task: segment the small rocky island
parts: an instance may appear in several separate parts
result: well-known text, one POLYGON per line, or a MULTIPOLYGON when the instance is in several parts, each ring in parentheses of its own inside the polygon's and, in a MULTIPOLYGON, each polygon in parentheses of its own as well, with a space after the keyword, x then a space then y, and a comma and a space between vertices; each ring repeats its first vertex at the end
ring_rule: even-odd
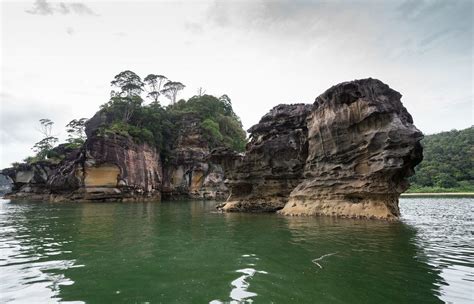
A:
POLYGON ((277 106, 264 116, 259 123, 250 129, 250 139, 244 158, 231 173, 228 184, 231 190, 231 196, 221 208, 226 211, 278 212, 287 215, 321 215, 391 219, 399 217, 398 198, 409 186, 406 178, 414 174, 414 167, 422 161, 421 133, 413 124, 412 118, 400 101, 401 95, 379 80, 369 78, 338 84, 317 97, 313 105, 298 104, 277 106))
POLYGON ((12 191, 6 198, 55 201, 120 201, 172 199, 181 198, 226 200, 218 209, 228 212, 277 212, 287 215, 320 215, 391 219, 399 217, 398 198, 408 187, 407 178, 414 173, 414 167, 422 160, 421 133, 413 124, 412 118, 400 101, 401 95, 379 80, 369 78, 338 84, 317 97, 313 104, 277 105, 249 130, 249 141, 245 146, 245 133, 228 97, 217 98, 209 95, 200 95, 174 103, 180 83, 173 82, 175 90, 168 90, 172 104, 165 109, 156 100, 145 107, 138 98, 144 83, 130 70, 126 76, 118 74, 112 83, 122 90, 112 97, 110 102, 85 123, 86 140, 78 145, 62 144, 51 149, 48 153, 55 156, 17 164, 0 172, 12 180, 12 191), (122 79, 130 81, 123 85, 122 79))

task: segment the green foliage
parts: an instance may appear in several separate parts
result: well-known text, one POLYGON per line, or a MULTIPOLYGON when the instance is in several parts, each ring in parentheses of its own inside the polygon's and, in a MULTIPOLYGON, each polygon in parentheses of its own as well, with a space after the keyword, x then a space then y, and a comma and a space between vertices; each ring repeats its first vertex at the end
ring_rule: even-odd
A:
POLYGON ((45 160, 50 152, 58 141, 57 137, 52 136, 52 127, 54 122, 49 119, 39 119, 40 123, 39 132, 45 137, 42 139, 33 146, 32 151, 36 152, 36 156, 34 156, 40 160, 45 160))
POLYGON ((176 101, 177 96, 178 92, 184 89, 185 85, 180 82, 170 81, 168 81, 168 82, 164 84, 163 88, 160 93, 166 96, 171 102, 173 105, 176 101))
POLYGON ((66 141, 68 142, 68 147, 72 148, 76 148, 80 147, 84 143, 86 139, 85 128, 85 123, 87 120, 87 118, 82 118, 80 119, 74 119, 69 122, 66 126, 66 130, 68 134, 68 137, 66 141))
POLYGON ((182 100, 173 105, 170 105, 167 109, 171 116, 178 117, 191 113, 202 120, 201 127, 205 135, 210 141, 210 148, 221 146, 226 146, 240 152, 245 150, 246 140, 246 133, 242 128, 241 119, 234 113, 230 99, 226 94, 219 98, 209 95, 204 95, 200 96, 193 96, 188 101, 182 100))
POLYGON ((162 75, 148 74, 144 79, 144 83, 146 84, 148 95, 146 96, 150 98, 155 102, 159 102, 159 98, 161 94, 162 87, 164 83, 167 79, 168 78, 162 75))
POLYGON ((113 96, 108 103, 104 104, 101 108, 111 115, 117 119, 121 119, 122 121, 126 123, 130 121, 136 111, 139 111, 143 103, 143 99, 138 95, 133 95, 131 96, 124 96, 126 97, 118 96, 113 96))
POLYGON ((432 192, 447 192, 454 189, 457 191, 470 192, 474 191, 474 126, 460 131, 454 130, 426 136, 422 141, 424 152, 424 160, 415 169, 416 174, 410 179, 412 186, 409 191, 416 192, 421 192, 425 191, 432 192))
POLYGON ((163 155, 168 155, 180 131, 180 124, 190 115, 202 121, 199 126, 203 135, 207 139, 209 148, 225 146, 238 151, 243 151, 247 142, 246 135, 239 118, 233 111, 231 100, 226 94, 219 98, 209 95, 200 95, 192 97, 187 101, 182 99, 175 103, 177 93, 185 87, 181 82, 168 81, 163 85, 167 78, 161 75, 149 74, 142 83, 139 76, 129 70, 115 76, 112 85, 120 89, 119 93, 112 91, 110 101, 101 107, 109 119, 107 125, 102 127, 100 131, 102 135, 113 134, 118 134, 132 137, 139 142, 146 142, 159 148, 163 155), (172 102, 168 107, 162 107, 157 98, 162 95, 167 96, 172 102), (145 105, 140 95, 141 91, 145 86, 148 96, 153 101, 149 104, 145 105))
POLYGON ((121 91, 112 91, 111 95, 115 96, 119 96, 123 97, 124 96, 128 97, 140 95, 143 90, 144 84, 139 76, 132 71, 126 70, 116 75, 111 82, 112 86, 117 88, 121 91))
POLYGON ((223 138, 222 134, 220 132, 219 128, 219 124, 213 120, 208 118, 209 119, 205 119, 201 124, 201 127, 206 138, 211 146, 215 146, 222 142, 223 138))
POLYGON ((37 157, 33 156, 29 156, 27 157, 23 160, 23 161, 28 164, 32 164, 39 161, 39 159, 37 157))

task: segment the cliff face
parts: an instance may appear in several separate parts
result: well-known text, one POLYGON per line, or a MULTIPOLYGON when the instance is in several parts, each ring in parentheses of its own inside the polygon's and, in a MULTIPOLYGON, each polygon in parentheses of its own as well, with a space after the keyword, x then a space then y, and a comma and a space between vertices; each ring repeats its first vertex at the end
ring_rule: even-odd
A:
POLYGON ((95 135, 87 140, 78 158, 71 162, 64 163, 50 179, 49 183, 52 193, 56 195, 55 199, 80 200, 128 200, 150 198, 160 198, 162 178, 162 168, 160 156, 156 149, 144 143, 138 144, 128 137, 111 134, 104 137, 95 135))
POLYGON ((288 215, 326 215, 391 219, 399 216, 398 196, 409 187, 406 178, 414 173, 413 168, 422 160, 421 133, 413 124, 412 118, 400 101, 401 95, 380 81, 372 78, 337 84, 320 95, 312 105, 301 104, 281 105, 274 108, 249 130, 250 139, 244 156, 225 148, 209 149, 209 135, 203 134, 200 118, 194 114, 183 114, 170 141, 171 150, 162 161, 159 150, 145 143, 138 143, 128 136, 99 132, 101 127, 114 120, 100 110, 86 125, 87 140, 81 149, 67 151, 66 146, 58 147, 58 152, 65 157, 59 164, 40 162, 30 165, 25 164, 2 171, 13 181, 12 198, 32 198, 56 200, 130 200, 148 198, 158 199, 162 196, 169 198, 183 198, 228 199, 221 209, 225 211, 278 212, 288 215))
POLYGON ((227 199, 229 191, 224 182, 226 172, 233 166, 233 163, 239 159, 239 155, 235 152, 229 149, 221 148, 210 151, 207 141, 201 131, 200 125, 201 121, 192 115, 188 115, 183 118, 179 125, 179 133, 164 167, 163 196, 167 198, 193 198, 216 199, 227 199))
POLYGON ((178 135, 175 139, 168 157, 164 163, 157 149, 145 143, 138 143, 129 137, 112 133, 101 135, 100 128, 110 122, 110 118, 100 110, 86 125, 87 140, 80 150, 64 151, 65 144, 56 153, 65 157, 58 165, 43 161, 31 165, 23 164, 15 168, 5 169, 1 172, 13 181, 13 191, 6 197, 56 201, 71 200, 112 201, 123 200, 160 199, 162 194, 168 199, 185 198, 216 199, 226 199, 230 193, 224 183, 225 175, 241 157, 238 153, 226 148, 217 148, 210 151, 207 141, 201 131, 200 120, 192 115, 185 116, 177 128, 178 135))
POLYGON ((311 214, 340 215, 358 217, 392 218, 400 215, 398 204, 399 195, 407 189, 409 185, 406 178, 414 173, 414 168, 422 159, 422 148, 420 142, 422 134, 413 124, 412 118, 400 101, 401 95, 380 81, 371 79, 357 81, 340 84, 331 88, 316 99, 314 109, 308 119, 308 127, 309 153, 304 170, 305 180, 292 191, 289 201, 280 213, 287 214, 311 214))
POLYGON ((47 184, 48 178, 54 173, 57 168, 57 164, 51 164, 47 162, 39 162, 32 165, 27 164, 23 164, 10 168, 2 169, 1 174, 9 178, 12 183, 11 188, 12 193, 5 196, 15 198, 20 198, 43 199, 49 195, 49 192, 47 184))
POLYGON ((82 149, 66 155, 65 159, 60 163, 55 165, 48 162, 39 162, 32 165, 23 164, 16 168, 3 169, 2 174, 9 176, 13 182, 13 192, 7 195, 8 198, 22 198, 57 201, 70 200, 92 200, 96 201, 140 199, 147 198, 160 198, 162 177, 161 161, 159 155, 155 149, 146 144, 137 144, 127 137, 115 135, 108 137, 94 136, 88 139, 82 149))
MULTIPOLYGON (((400 101, 401 95, 380 81, 372 79, 364 79, 340 84, 331 88, 317 98, 310 110, 301 113, 302 126, 292 125, 283 132, 277 128, 261 128, 262 121, 252 129, 252 139, 242 165, 236 168, 236 174, 231 176, 232 196, 222 210, 231 211, 271 211, 280 209, 280 213, 290 215, 327 215, 376 218, 395 218, 399 216, 398 197, 408 186, 407 177, 413 174, 413 169, 422 159, 422 149, 419 142, 422 138, 422 134, 413 124, 412 118, 400 101), (287 166, 280 166, 282 173, 272 175, 283 179, 276 182, 267 177, 279 170, 274 170, 274 163, 281 163, 287 166), (289 137, 288 130, 292 128, 302 131, 301 140, 295 140, 294 136, 289 137), (264 200, 260 193, 274 199, 264 200), (283 153, 294 146, 293 153, 283 153), (250 174, 252 167, 257 169, 254 173, 250 174), (295 142, 304 143, 298 147, 295 142), (259 153, 254 152, 257 146, 259 153), (275 140, 263 140, 271 138, 275 140)), ((277 124, 280 116, 273 114, 274 108, 266 117, 277 124)), ((291 117, 292 108, 282 108, 291 117)), ((273 125, 267 121, 264 125, 273 125)))
POLYGON ((306 118, 312 109, 311 105, 299 104, 292 105, 279 105, 274 108, 260 120, 258 124, 249 129, 250 141, 247 146, 247 151, 243 159, 229 175, 228 185, 231 189, 231 195, 223 210, 228 211, 262 211, 266 212, 273 211, 283 208, 288 199, 289 194, 301 181, 304 166, 308 153, 307 130, 306 118))

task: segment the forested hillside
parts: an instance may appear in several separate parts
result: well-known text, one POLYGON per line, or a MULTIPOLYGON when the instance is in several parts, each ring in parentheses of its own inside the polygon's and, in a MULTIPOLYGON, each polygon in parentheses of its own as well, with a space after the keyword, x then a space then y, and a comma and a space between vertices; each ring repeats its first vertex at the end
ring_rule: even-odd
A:
POLYGON ((411 187, 409 192, 474 192, 474 171, 473 167, 474 159, 474 126, 463 130, 454 130, 426 136, 422 141, 424 152, 424 159, 416 168, 416 174, 411 179, 411 187))

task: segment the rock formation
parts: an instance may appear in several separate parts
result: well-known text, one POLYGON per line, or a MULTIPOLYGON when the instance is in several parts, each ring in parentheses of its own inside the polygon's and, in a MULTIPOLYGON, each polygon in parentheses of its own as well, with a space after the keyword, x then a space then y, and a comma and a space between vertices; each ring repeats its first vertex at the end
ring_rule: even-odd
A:
POLYGON ((12 198, 63 200, 88 200, 101 201, 112 200, 159 199, 162 195, 167 198, 229 199, 220 209, 226 211, 277 212, 288 215, 324 215, 391 219, 399 216, 398 197, 408 186, 407 177, 414 173, 413 168, 422 160, 421 133, 413 124, 412 118, 400 101, 401 95, 380 81, 371 78, 338 84, 320 95, 312 105, 305 104, 279 105, 274 108, 249 130, 250 139, 244 156, 225 148, 210 149, 209 134, 204 135, 201 127, 202 119, 194 112, 180 112, 180 120, 173 122, 176 129, 169 140, 170 151, 164 153, 145 143, 140 143, 128 136, 105 131, 102 127, 112 123, 115 118, 100 110, 86 125, 87 142, 79 149, 68 149, 66 145, 60 145, 57 152, 64 157, 60 163, 42 162, 21 165, 1 171, 13 181, 12 198))
POLYGON ((48 178, 53 174, 57 167, 57 164, 52 164, 48 162, 38 162, 32 165, 28 164, 18 164, 11 168, 2 169, 1 174, 6 177, 11 181, 11 192, 8 196, 12 198, 27 198, 35 200, 41 200, 48 197, 49 191, 47 184, 48 178))
POLYGON ((163 193, 164 197, 173 199, 178 198, 224 199, 228 197, 229 191, 224 182, 226 171, 233 167, 234 162, 238 161, 239 156, 236 152, 229 149, 221 148, 210 151, 208 143, 201 131, 200 126, 201 119, 190 114, 183 117, 178 126, 179 133, 164 168, 164 172, 163 193))
MULTIPOLYGON (((231 175, 231 197, 222 209, 226 211, 272 211, 280 209, 280 214, 293 215, 326 215, 375 218, 395 218, 399 216, 398 201, 399 195, 408 188, 407 177, 414 173, 413 169, 422 159, 422 148, 419 142, 422 138, 422 134, 413 124, 412 118, 400 101, 401 95, 380 81, 371 78, 338 84, 329 89, 317 98, 310 110, 298 111, 302 114, 296 121, 303 122, 299 125, 290 123, 283 131, 277 127, 281 121, 291 121, 294 111, 294 106, 279 106, 266 115, 259 124, 250 129, 252 140, 248 147, 248 151, 240 166, 235 169, 236 173, 231 175), (301 130, 301 136, 296 136, 296 130, 301 130), (278 109, 282 112, 277 116, 278 109)), ((299 105, 306 110, 307 106, 299 105)))
POLYGON ((102 134, 101 128, 112 120, 104 112, 100 111, 87 122, 85 130, 88 138, 82 148, 68 151, 65 144, 55 148, 58 155, 63 155, 64 159, 59 164, 43 161, 32 164, 22 164, 15 168, 4 169, 1 173, 9 177, 13 182, 13 191, 7 197, 17 199, 21 198, 57 201, 70 200, 113 201, 152 199, 159 200, 162 194, 168 199, 187 198, 212 199, 226 199, 230 193, 224 183, 225 175, 241 157, 238 153, 226 148, 217 148, 210 151, 208 144, 199 127, 200 120, 191 114, 184 116, 177 129, 178 134, 164 165, 158 150, 146 143, 138 143, 128 136, 111 133, 102 134))
POLYGON ((48 162, 39 162, 32 165, 23 164, 16 168, 5 169, 1 172, 13 180, 13 193, 8 196, 11 198, 22 198, 57 201, 68 200, 92 200, 96 201, 141 199, 148 198, 160 198, 161 192, 162 173, 160 156, 155 149, 146 144, 137 144, 128 137, 116 135, 100 136, 93 135, 86 142, 80 151, 73 153, 65 154, 66 158, 59 164, 53 165, 48 162))
POLYGON ((231 196, 222 210, 229 211, 244 211, 269 212, 282 209, 288 199, 289 194, 301 181, 304 166, 308 151, 306 118, 312 109, 311 105, 299 104, 291 105, 278 105, 262 118, 258 124, 249 129, 250 139, 245 156, 242 161, 230 174, 227 184, 231 189, 231 196))

